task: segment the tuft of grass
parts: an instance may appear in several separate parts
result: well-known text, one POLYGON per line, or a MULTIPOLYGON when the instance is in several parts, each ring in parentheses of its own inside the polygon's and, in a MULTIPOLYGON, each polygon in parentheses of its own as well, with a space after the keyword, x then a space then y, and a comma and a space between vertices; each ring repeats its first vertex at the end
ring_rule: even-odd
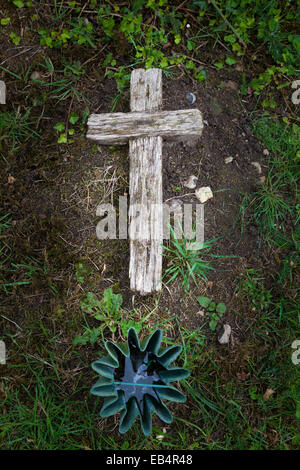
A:
POLYGON ((4 145, 11 150, 9 151, 15 152, 19 149, 19 145, 27 139, 41 136, 32 128, 34 121, 30 120, 30 114, 31 110, 27 109, 25 113, 21 114, 20 108, 18 108, 17 112, 10 112, 0 113, 0 152, 4 149, 4 145))
POLYGON ((266 182, 262 184, 258 191, 254 195, 254 197, 250 204, 250 207, 253 211, 253 216, 255 221, 258 225, 260 233, 266 232, 267 236, 272 236, 272 233, 279 228, 284 228, 285 221, 289 215, 291 216, 293 212, 291 206, 284 200, 284 194, 286 187, 282 177, 284 176, 270 172, 267 177, 266 182))
POLYGON ((169 260, 167 268, 162 278, 167 277, 167 284, 178 278, 182 278, 182 285, 187 292, 189 289, 191 280, 197 285, 197 279, 207 280, 207 275, 210 270, 214 269, 207 260, 202 257, 213 257, 218 256, 209 253, 211 246, 215 240, 204 242, 199 250, 191 249, 191 241, 186 239, 182 229, 182 239, 177 239, 173 227, 170 227, 171 238, 169 246, 164 246, 164 251, 163 255, 169 260))

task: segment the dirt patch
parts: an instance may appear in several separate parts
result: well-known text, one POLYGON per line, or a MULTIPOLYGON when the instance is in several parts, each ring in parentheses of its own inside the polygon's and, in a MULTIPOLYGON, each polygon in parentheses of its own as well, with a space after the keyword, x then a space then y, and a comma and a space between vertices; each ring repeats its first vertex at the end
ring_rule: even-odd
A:
MULTIPOLYGON (((131 308, 133 295, 137 305, 152 305, 158 295, 142 297, 129 291, 128 269, 129 261, 128 241, 100 241, 96 239, 95 230, 97 222, 95 211, 99 202, 112 202, 118 207, 118 196, 128 194, 128 147, 117 147, 111 150, 106 147, 97 148, 83 137, 76 137, 73 145, 66 147, 54 144, 50 136, 50 126, 46 121, 45 142, 38 141, 37 146, 5 168, 2 178, 4 193, 3 208, 12 213, 13 226, 6 235, 14 241, 11 246, 20 264, 28 257, 33 257, 46 267, 47 274, 34 281, 35 286, 34 293, 20 299, 20 292, 17 288, 15 299, 20 306, 20 310, 44 307, 57 308, 57 303, 65 309, 74 308, 71 297, 78 287, 74 281, 74 264, 82 259, 96 272, 90 278, 91 289, 99 291, 117 281, 125 301, 125 307, 131 308), (49 288, 52 282, 60 297, 59 303, 49 288), (8 175, 14 175, 14 184, 8 182, 8 175)), ((197 200, 193 195, 183 196, 191 191, 184 187, 183 182, 191 175, 198 176, 197 187, 210 186, 215 196, 205 204, 205 239, 210 240, 220 237, 213 246, 212 252, 230 257, 217 259, 212 263, 215 269, 211 272, 209 288, 202 281, 187 294, 177 282, 163 290, 159 307, 153 320, 168 311, 177 316, 184 327, 193 328, 199 326, 197 295, 205 293, 228 305, 227 321, 231 321, 235 306, 234 287, 238 276, 244 271, 246 266, 260 265, 264 261, 258 251, 256 226, 249 226, 241 233, 238 217, 243 194, 251 192, 259 182, 257 170, 251 165, 251 161, 257 161, 264 165, 261 146, 252 134, 250 124, 244 111, 246 105, 252 106, 250 96, 242 106, 236 90, 237 83, 231 81, 229 87, 226 73, 220 76, 220 72, 210 71, 207 84, 199 84, 187 76, 163 80, 163 106, 165 110, 197 108, 202 112, 205 125, 200 141, 168 141, 163 144, 163 177, 164 201, 174 198, 186 203, 196 204, 197 200), (197 98, 195 104, 191 106, 186 97, 187 92, 193 92, 197 98), (227 157, 233 157, 232 163, 224 163, 227 157)), ((93 87, 91 111, 110 112, 110 102, 107 97, 115 92, 115 84, 105 80, 102 87, 93 87)), ((117 110, 128 111, 128 97, 120 102, 117 110)), ((9 304, 5 308, 12 311, 16 308, 11 298, 9 304)), ((17 270, 14 281, 19 281, 23 279, 17 270)))

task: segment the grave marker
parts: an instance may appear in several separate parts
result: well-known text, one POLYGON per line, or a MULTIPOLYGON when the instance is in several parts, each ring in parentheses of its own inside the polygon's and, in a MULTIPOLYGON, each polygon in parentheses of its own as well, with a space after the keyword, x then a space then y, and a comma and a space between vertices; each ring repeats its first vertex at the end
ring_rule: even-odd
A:
POLYGON ((130 169, 129 187, 130 201, 129 212, 130 264, 129 269, 130 289, 139 291, 142 295, 161 290, 163 227, 162 174, 162 137, 184 136, 198 137, 202 134, 203 125, 201 112, 196 109, 173 111, 161 111, 162 103, 162 69, 135 69, 131 75, 131 82, 130 113, 91 114, 88 121, 88 127, 87 138, 94 140, 103 145, 119 145, 129 143, 130 169))

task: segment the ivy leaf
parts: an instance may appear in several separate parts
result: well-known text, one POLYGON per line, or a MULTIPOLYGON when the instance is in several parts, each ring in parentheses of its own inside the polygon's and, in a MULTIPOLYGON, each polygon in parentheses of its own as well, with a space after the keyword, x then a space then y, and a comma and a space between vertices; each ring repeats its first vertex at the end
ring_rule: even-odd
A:
POLYGON ((181 42, 181 38, 180 34, 176 34, 174 38, 175 45, 176 43, 177 45, 181 42))
POLYGON ((65 128, 65 126, 63 122, 59 122, 52 127, 59 132, 62 132, 65 128))
POLYGON ((224 67, 224 63, 222 62, 215 62, 213 65, 219 69, 222 69, 224 67))
POLYGON ((76 114, 72 112, 70 115, 69 120, 69 122, 73 125, 79 120, 79 116, 76 114))
POLYGON ((67 143, 67 138, 66 133, 62 133, 59 137, 57 141, 57 143, 67 143))
POLYGON ((187 40, 187 47, 189 51, 192 51, 195 47, 195 43, 193 41, 189 40, 187 40))
POLYGON ((19 8, 23 8, 24 6, 24 4, 22 0, 13 0, 14 5, 18 7, 19 8))
POLYGON ((223 315, 226 311, 226 306, 225 304, 221 302, 222 303, 218 303, 216 310, 219 314, 223 315))
POLYGON ((199 296, 197 299, 199 303, 203 308, 207 308, 211 302, 211 300, 207 297, 199 296))
POLYGON ((10 37, 10 38, 15 45, 19 45, 19 44, 21 40, 21 39, 16 33, 12 32, 9 37, 10 37))
POLYGON ((231 66, 232 65, 236 63, 237 61, 237 60, 231 57, 227 57, 225 61, 227 65, 231 66))

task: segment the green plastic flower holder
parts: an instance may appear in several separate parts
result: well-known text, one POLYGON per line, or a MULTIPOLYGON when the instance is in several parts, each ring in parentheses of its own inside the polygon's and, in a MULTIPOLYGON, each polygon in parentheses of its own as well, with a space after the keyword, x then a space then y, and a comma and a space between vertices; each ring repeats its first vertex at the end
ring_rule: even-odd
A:
POLYGON ((138 415, 139 415, 143 432, 146 436, 151 435, 152 427, 152 412, 156 413, 162 421, 168 424, 172 422, 172 415, 163 402, 165 400, 184 403, 187 397, 168 383, 183 379, 189 376, 190 372, 182 368, 168 367, 175 360, 182 350, 181 346, 172 346, 165 348, 161 348, 162 332, 159 328, 147 338, 140 343, 135 329, 131 328, 128 332, 127 343, 117 344, 111 341, 106 341, 105 346, 109 356, 101 358, 92 364, 92 368, 101 376, 91 389, 91 393, 98 396, 104 397, 104 403, 100 412, 101 417, 106 418, 115 414, 121 412, 119 432, 123 434, 129 430, 138 415))

